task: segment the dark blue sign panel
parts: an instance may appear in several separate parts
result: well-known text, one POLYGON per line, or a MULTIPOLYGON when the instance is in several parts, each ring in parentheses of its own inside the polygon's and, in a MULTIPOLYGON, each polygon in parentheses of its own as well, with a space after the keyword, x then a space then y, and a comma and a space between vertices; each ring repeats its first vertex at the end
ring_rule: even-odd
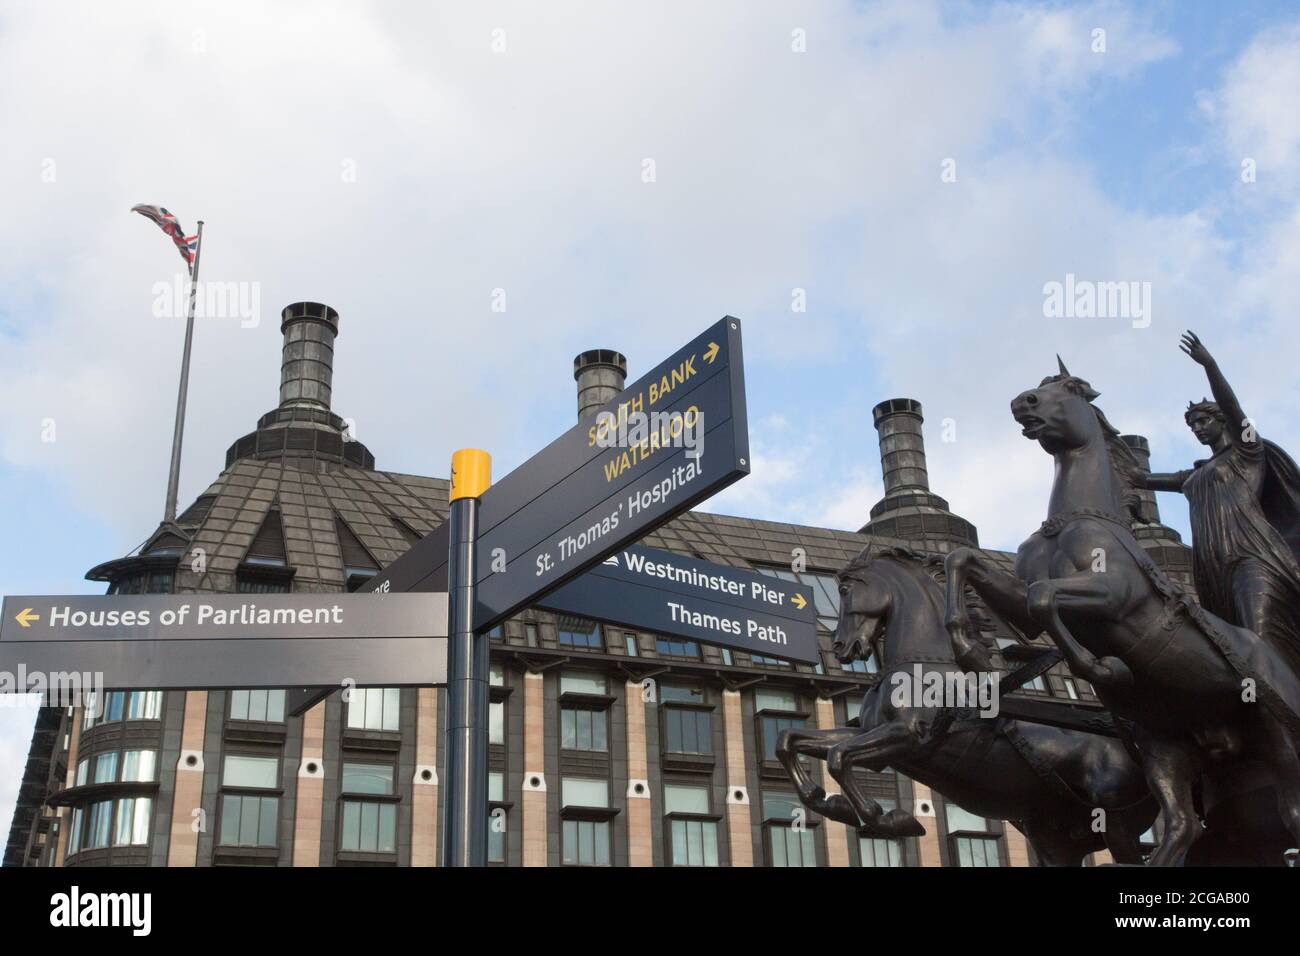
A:
POLYGON ((547 594, 537 604, 548 610, 590 618, 637 629, 678 636, 761 655, 809 663, 820 662, 816 630, 816 610, 811 589, 775 577, 639 546, 619 550, 586 573, 547 594))
POLYGON ((145 688, 156 689, 273 688, 305 684, 371 686, 434 685, 446 683, 447 597, 437 593, 385 596, 299 592, 283 594, 216 594, 5 597, 0 616, 0 673, 11 677, 0 681, 0 691, 19 692, 67 673, 94 675, 93 683, 107 689, 145 688))
MULTIPOLYGON (((543 595, 750 472, 740 321, 727 316, 669 357, 605 405, 593 418, 576 426, 491 487, 480 499, 475 629, 488 629, 543 595)), ((371 591, 445 590, 449 532, 445 523, 378 575, 368 586, 371 591)))

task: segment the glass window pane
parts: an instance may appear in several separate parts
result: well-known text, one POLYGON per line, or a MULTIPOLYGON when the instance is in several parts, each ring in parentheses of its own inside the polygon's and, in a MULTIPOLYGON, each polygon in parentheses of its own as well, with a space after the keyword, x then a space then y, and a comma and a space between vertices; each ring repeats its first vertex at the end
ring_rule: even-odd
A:
POLYGON ((672 865, 677 866, 688 865, 686 847, 686 821, 680 819, 671 821, 671 837, 672 865))
POLYGON ((562 781, 562 805, 567 806, 608 807, 608 780, 565 777, 562 781))
POLYGON ((85 758, 78 763, 75 781, 75 786, 82 786, 87 784, 89 780, 89 758, 85 758))
POLYGON ((665 708, 665 727, 667 748, 669 752, 678 753, 683 752, 683 712, 676 708, 665 708))
POLYGON ((343 777, 342 790, 346 793, 392 794, 394 773, 392 765, 353 763, 345 763, 343 767, 343 777))
POLYGON ((253 797, 247 797, 241 799, 240 823, 238 841, 241 846, 256 846, 259 830, 260 802, 259 798, 253 797))
POLYGON ((267 697, 266 713, 264 719, 270 722, 284 722, 284 708, 285 692, 282 688, 266 691, 267 697))
POLYGON ((278 786, 278 759, 273 757, 260 757, 227 755, 224 760, 222 785, 229 787, 274 788, 278 786))
POLYGON ((595 824, 591 821, 579 821, 578 827, 579 833, 579 841, 578 858, 581 863, 589 864, 594 862, 596 854, 595 843, 595 824))
POLYGON ((383 703, 384 713, 382 729, 386 730, 395 731, 399 729, 400 721, 400 688, 384 688, 383 693, 383 703))
POLYGON ((577 744, 576 712, 570 708, 562 708, 561 715, 561 748, 566 749, 575 749, 577 744))
POLYGON ((719 866, 718 858, 717 825, 714 821, 702 822, 704 858, 703 865, 711 867, 719 866))
POLYGON ((610 861, 609 852, 609 825, 607 821, 601 821, 593 824, 595 845, 595 858, 594 862, 598 865, 608 865, 610 861))
POLYGON ((607 750, 607 722, 605 710, 589 712, 592 723, 591 750, 603 752, 607 750))
POLYGON ((94 783, 110 783, 116 781, 118 754, 115 752, 98 755, 95 762, 94 783))
POLYGON ((771 710, 784 711, 796 711, 796 699, 793 692, 776 690, 760 690, 755 692, 755 711, 771 710))
POLYGON ((276 842, 276 835, 278 811, 278 798, 272 797, 265 797, 261 798, 246 798, 250 800, 256 799, 260 801, 259 816, 258 845, 263 846, 274 846, 276 842))
POLYGON ((344 802, 343 807, 342 835, 339 847, 346 851, 356 851, 360 844, 360 823, 361 811, 360 804, 355 802, 344 802))
POLYGON ((366 692, 364 710, 364 727, 368 729, 383 729, 383 693, 381 689, 371 689, 366 692))
POLYGON ((367 852, 377 852, 377 846, 379 826, 379 805, 371 803, 362 803, 361 808, 361 837, 360 850, 367 852))
POLYGON ((562 673, 560 679, 560 694, 569 693, 597 695, 606 695, 606 682, 604 676, 579 673, 562 673))
POLYGON ((504 801, 504 774, 500 772, 490 772, 488 776, 488 797, 489 801, 496 802, 504 801))
POLYGON ((379 809, 379 825, 378 848, 379 852, 393 852, 395 848, 395 834, 396 806, 392 804, 380 804, 379 809))
POLYGON ((250 692, 246 690, 235 690, 231 692, 231 703, 230 710, 232 719, 248 719, 249 703, 249 696, 250 692))
POLYGON ((974 832, 988 832, 989 828, 988 821, 984 818, 971 813, 948 801, 945 806, 947 826, 950 833, 965 831, 974 832))
POLYGON ((710 809, 709 791, 707 787, 701 786, 666 784, 664 788, 664 804, 666 813, 689 813, 708 814, 710 809))
POLYGON ((503 702, 498 701, 489 703, 489 742, 496 744, 504 743, 505 706, 503 702))
POLYGON ((82 808, 78 807, 73 809, 70 826, 68 841, 68 848, 67 852, 70 854, 78 851, 80 847, 83 819, 83 813, 82 808))
POLYGON ((220 843, 224 845, 234 845, 238 844, 239 826, 239 820, 242 797, 235 795, 223 795, 222 802, 220 837, 220 843))

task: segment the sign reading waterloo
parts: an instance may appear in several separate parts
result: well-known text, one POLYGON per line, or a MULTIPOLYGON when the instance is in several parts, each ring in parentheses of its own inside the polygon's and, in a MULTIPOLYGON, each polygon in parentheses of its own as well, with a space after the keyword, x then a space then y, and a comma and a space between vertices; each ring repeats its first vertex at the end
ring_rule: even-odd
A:
MULTIPOLYGON (((740 321, 727 316, 647 373, 600 409, 593 420, 577 425, 483 493, 478 515, 476 631, 488 628, 750 472, 740 321)), ((378 575, 369 587, 378 592, 441 590, 446 588, 449 530, 445 523, 378 575)))

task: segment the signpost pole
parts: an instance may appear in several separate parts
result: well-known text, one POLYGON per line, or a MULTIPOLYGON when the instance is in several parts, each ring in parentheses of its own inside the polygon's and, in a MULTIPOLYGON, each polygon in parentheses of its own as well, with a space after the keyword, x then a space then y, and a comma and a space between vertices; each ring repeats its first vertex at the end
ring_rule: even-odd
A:
POLYGON ((475 576, 479 499, 490 485, 491 456, 478 449, 463 449, 453 454, 449 513, 448 608, 447 756, 443 822, 443 865, 447 867, 487 866, 487 780, 489 701, 489 641, 487 635, 474 633, 476 594, 475 576))

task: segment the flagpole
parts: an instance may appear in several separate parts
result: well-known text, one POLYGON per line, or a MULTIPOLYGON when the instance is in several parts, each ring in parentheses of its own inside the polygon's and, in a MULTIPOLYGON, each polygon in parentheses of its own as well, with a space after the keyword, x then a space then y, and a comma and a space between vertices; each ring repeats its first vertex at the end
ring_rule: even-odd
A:
POLYGON ((203 221, 198 221, 196 248, 191 274, 191 284, 175 420, 164 518, 164 522, 173 522, 176 516, 179 476, 191 354, 203 230, 203 221))

